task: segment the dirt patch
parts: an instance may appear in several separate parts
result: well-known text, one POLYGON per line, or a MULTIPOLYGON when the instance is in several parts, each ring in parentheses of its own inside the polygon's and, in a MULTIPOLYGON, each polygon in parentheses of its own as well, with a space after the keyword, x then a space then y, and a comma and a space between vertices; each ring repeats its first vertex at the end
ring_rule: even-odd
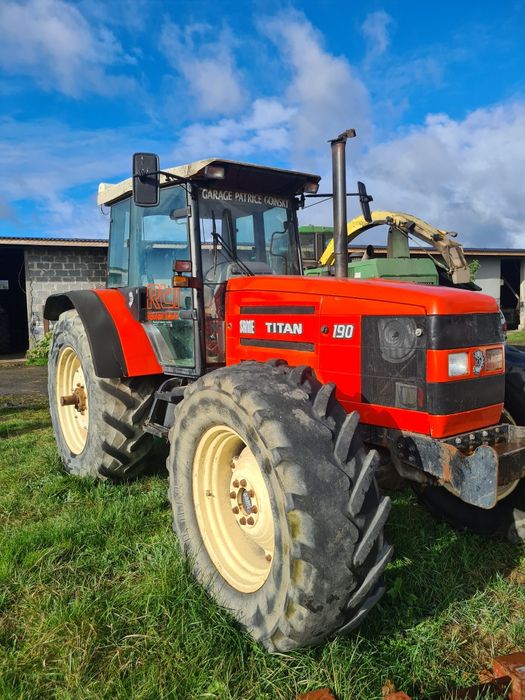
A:
POLYGON ((47 403, 47 367, 35 366, 27 366, 24 364, 1 363, 0 368, 0 407, 6 407, 35 404, 33 403, 47 403))

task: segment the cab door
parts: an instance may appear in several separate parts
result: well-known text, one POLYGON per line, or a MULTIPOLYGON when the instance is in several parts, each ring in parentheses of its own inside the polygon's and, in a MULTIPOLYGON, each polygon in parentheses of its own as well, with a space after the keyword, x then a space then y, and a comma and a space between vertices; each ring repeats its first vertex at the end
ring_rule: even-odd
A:
POLYGON ((191 276, 192 261, 189 232, 189 212, 186 190, 179 185, 161 188, 159 205, 154 207, 137 207, 131 201, 129 265, 129 277, 128 284, 145 290, 144 327, 156 352, 158 358, 167 373, 193 374, 196 366, 197 323, 195 290, 188 287, 173 287, 173 278, 177 260, 191 276))

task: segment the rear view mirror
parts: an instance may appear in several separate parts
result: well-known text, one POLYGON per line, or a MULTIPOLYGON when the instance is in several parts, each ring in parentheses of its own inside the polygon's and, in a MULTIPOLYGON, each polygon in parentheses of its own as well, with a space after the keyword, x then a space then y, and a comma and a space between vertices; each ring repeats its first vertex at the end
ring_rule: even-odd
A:
POLYGON ((133 198, 135 205, 143 207, 150 207, 159 205, 160 186, 159 159, 157 154, 143 153, 137 153, 133 155, 132 163, 133 181, 133 198))
POLYGON ((358 191, 362 214, 366 222, 371 223, 372 219, 369 202, 373 201, 372 196, 368 195, 365 184, 358 181, 358 191))

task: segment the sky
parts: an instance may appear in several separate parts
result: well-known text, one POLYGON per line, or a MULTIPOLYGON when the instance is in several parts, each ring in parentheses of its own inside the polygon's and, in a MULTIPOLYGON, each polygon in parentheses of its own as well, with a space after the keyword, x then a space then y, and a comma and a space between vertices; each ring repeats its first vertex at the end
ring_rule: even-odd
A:
MULTIPOLYGON (((287 2, 272 0, 112 0, 0 0, 0 167, 4 177, 0 191, 0 236, 107 237, 108 215, 96 206, 98 182, 115 182, 130 176, 132 152, 158 152, 164 168, 212 156, 319 173, 323 178, 320 191, 332 191, 329 140, 350 127, 358 131, 347 147, 347 177, 350 190, 357 179, 363 180, 375 200, 371 207, 412 213, 440 228, 457 231, 466 246, 525 247, 525 50, 525 0, 463 2, 398 0, 287 2)), ((301 224, 332 225, 331 204, 326 203, 307 208, 299 214, 301 224)), ((349 218, 358 213, 356 200, 349 200, 349 218)))

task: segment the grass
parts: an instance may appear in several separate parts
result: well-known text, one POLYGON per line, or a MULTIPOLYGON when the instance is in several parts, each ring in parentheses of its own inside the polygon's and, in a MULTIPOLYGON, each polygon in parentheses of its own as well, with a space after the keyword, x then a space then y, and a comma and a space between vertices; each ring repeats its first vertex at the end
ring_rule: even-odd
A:
POLYGON ((516 330, 512 331, 507 331, 507 342, 512 345, 525 345, 525 330, 516 330))
POLYGON ((328 685, 341 700, 379 700, 382 686, 388 680, 415 697, 452 686, 473 684, 492 656, 525 648, 525 551, 502 541, 490 541, 453 531, 446 525, 434 522, 407 493, 396 495, 387 534, 396 547, 396 559, 387 571, 388 593, 371 614, 359 633, 318 648, 271 656, 258 647, 195 585, 181 557, 172 530, 164 474, 154 475, 132 485, 117 486, 69 477, 62 472, 54 445, 46 407, 0 408, 0 699, 9 700, 167 699, 292 700, 296 694, 328 685))

